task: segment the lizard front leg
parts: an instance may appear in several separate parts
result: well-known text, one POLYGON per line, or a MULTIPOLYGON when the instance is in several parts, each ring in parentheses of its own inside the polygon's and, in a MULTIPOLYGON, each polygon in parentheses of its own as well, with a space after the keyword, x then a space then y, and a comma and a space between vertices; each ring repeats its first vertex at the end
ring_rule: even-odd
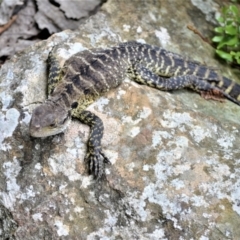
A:
POLYGON ((48 80, 48 97, 52 93, 56 85, 61 81, 62 75, 62 68, 60 63, 55 52, 57 47, 55 46, 50 52, 48 58, 48 68, 49 66, 48 73, 49 71, 48 80))
POLYGON ((89 126, 90 128, 90 134, 87 146, 87 153, 85 157, 85 161, 88 165, 88 169, 89 173, 93 175, 96 180, 99 180, 105 173, 104 174, 105 163, 109 164, 110 162, 107 157, 106 157, 102 151, 101 143, 102 135, 103 137, 104 128, 102 120, 97 116, 89 111, 82 111, 77 117, 81 122, 89 126))

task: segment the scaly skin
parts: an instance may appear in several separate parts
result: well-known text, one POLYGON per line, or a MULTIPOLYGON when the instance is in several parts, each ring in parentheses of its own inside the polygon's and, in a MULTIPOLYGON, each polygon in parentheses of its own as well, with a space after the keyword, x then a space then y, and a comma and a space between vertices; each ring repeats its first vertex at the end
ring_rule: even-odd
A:
POLYGON ((212 69, 200 64, 200 63, 186 59, 179 55, 165 50, 161 48, 135 42, 127 42, 111 48, 105 49, 95 49, 83 51, 76 54, 67 60, 63 68, 61 68, 52 51, 49 56, 49 67, 48 92, 49 96, 46 102, 36 108, 33 112, 30 124, 30 134, 34 137, 44 137, 57 134, 65 130, 70 121, 71 116, 77 118, 82 122, 90 126, 91 130, 88 145, 88 150, 85 159, 88 163, 89 171, 96 179, 100 179, 104 174, 104 164, 110 162, 102 152, 101 143, 104 129, 101 119, 92 113, 85 110, 88 105, 92 103, 100 96, 111 89, 118 87, 126 76, 139 83, 161 90, 174 90, 184 88, 190 88, 209 98, 218 99, 224 96, 240 106, 240 86, 229 79, 220 75, 212 69))

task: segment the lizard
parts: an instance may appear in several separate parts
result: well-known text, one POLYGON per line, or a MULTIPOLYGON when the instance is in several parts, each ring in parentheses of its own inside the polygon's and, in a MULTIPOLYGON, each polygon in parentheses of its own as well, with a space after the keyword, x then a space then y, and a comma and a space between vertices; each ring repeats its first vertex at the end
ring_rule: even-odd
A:
POLYGON ((45 102, 34 108, 30 122, 29 129, 31 137, 45 137, 57 134, 63 132, 67 127, 73 117, 90 127, 90 133, 87 145, 87 152, 84 159, 87 164, 89 174, 93 175, 94 179, 99 180, 105 175, 105 164, 111 163, 105 155, 102 150, 101 144, 101 140, 103 136, 104 128, 102 120, 97 116, 91 112, 86 110, 88 106, 105 93, 112 89, 117 88, 123 81, 126 76, 137 83, 146 85, 161 90, 167 91, 185 88, 190 88, 197 92, 201 93, 203 97, 217 99, 225 97, 240 106, 240 85, 225 77, 205 65, 159 47, 133 41, 119 44, 106 49, 96 48, 79 52, 68 59, 61 68, 59 62, 51 50, 48 59, 49 68, 48 83, 48 97, 45 102))

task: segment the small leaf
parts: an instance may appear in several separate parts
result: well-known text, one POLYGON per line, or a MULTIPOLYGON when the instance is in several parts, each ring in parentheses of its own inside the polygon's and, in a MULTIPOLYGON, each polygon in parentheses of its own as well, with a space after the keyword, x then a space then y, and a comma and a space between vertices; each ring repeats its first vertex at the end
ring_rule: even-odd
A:
POLYGON ((217 18, 217 20, 219 23, 223 23, 225 21, 223 17, 221 16, 217 18))
POLYGON ((215 42, 221 42, 223 40, 223 36, 216 36, 212 38, 212 41, 215 42))
POLYGON ((226 45, 229 46, 233 46, 238 45, 239 41, 238 43, 238 38, 236 37, 228 39, 227 39, 223 41, 222 41, 218 44, 217 49, 219 49, 226 45))
POLYGON ((225 52, 220 50, 216 50, 216 53, 222 58, 227 60, 228 61, 232 62, 233 60, 231 54, 225 52))
POLYGON ((238 44, 239 43, 238 38, 236 35, 234 38, 232 38, 225 43, 229 46, 234 46, 238 44))
POLYGON ((225 32, 230 35, 236 35, 237 33, 237 27, 233 25, 229 25, 225 27, 225 32))
POLYGON ((214 31, 218 33, 223 33, 224 32, 224 28, 222 27, 218 27, 214 28, 214 31))
POLYGON ((238 9, 235 5, 231 5, 230 4, 229 9, 234 15, 238 15, 238 9))
POLYGON ((232 51, 230 53, 237 62, 239 65, 240 61, 240 52, 236 52, 232 51))
POLYGON ((237 52, 231 51, 230 54, 235 57, 240 58, 240 52, 239 51, 237 52))

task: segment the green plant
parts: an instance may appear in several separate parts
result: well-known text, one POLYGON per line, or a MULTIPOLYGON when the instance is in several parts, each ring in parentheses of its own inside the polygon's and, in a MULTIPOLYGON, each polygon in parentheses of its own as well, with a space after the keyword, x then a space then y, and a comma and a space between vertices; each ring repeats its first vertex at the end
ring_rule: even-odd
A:
POLYGON ((217 34, 217 35, 213 37, 212 41, 216 43, 217 45, 216 53, 222 58, 232 63, 233 62, 237 62, 237 64, 240 64, 240 13, 238 9, 235 5, 231 5, 227 7, 223 7, 222 12, 222 14, 217 20, 220 26, 215 28, 214 30, 217 34))

